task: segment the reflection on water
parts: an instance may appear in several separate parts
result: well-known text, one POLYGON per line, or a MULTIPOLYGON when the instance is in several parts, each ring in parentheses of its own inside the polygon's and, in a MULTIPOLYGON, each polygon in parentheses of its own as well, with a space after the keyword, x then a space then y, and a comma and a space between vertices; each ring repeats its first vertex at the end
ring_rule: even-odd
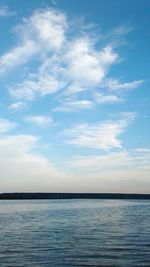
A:
POLYGON ((32 267, 49 266, 54 267, 93 266, 133 267, 150 266, 150 201, 120 200, 24 200, 20 201, 0 200, 0 266, 5 267, 32 267))

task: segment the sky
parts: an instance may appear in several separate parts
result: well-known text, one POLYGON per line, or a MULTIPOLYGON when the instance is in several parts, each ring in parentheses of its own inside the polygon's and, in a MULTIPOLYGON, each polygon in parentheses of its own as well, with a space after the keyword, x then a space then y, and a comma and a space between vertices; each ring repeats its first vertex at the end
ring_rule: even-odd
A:
POLYGON ((150 110, 150 81, 149 77, 150 63, 149 57, 150 43, 150 21, 149 17, 150 7, 150 1, 144 0, 117 0, 113 1, 105 0, 34 0, 0 0, 0 129, 0 192, 109 192, 132 193, 150 193, 150 142, 149 137, 150 131, 149 122, 150 110))

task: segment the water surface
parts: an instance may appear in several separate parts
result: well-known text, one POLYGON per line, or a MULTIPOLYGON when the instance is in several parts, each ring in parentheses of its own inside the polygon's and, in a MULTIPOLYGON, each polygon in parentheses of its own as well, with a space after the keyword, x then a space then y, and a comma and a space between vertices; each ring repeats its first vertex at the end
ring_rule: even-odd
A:
POLYGON ((91 266, 132 267, 150 266, 150 201, 140 200, 84 200, 80 200, 77 199, 73 200, 0 200, 0 267, 38 267, 42 266, 59 267, 91 266))

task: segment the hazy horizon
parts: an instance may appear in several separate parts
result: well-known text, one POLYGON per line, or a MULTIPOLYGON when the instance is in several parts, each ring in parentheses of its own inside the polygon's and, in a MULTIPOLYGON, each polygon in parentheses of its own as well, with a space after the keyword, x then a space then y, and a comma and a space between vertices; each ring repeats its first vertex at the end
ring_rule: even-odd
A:
POLYGON ((150 193, 150 170, 149 113, 150 109, 149 74, 150 65, 149 58, 149 47, 150 41, 149 28, 150 24, 149 17, 150 1, 140 1, 118 0, 114 1, 104 0, 81 1, 55 0, 35 1, 1 0, 0 9, 1 38, 0 55, 0 84, 1 88, 0 111, 0 192, 50 192, 141 193, 150 193))

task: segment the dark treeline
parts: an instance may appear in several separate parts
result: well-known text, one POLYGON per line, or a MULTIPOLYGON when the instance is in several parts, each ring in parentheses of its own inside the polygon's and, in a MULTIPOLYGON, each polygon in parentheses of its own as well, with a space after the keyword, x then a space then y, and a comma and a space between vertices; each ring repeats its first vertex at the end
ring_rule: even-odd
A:
POLYGON ((18 199, 149 199, 150 201, 150 194, 141 194, 115 193, 1 193, 0 195, 0 199, 9 199, 13 200, 18 199))

